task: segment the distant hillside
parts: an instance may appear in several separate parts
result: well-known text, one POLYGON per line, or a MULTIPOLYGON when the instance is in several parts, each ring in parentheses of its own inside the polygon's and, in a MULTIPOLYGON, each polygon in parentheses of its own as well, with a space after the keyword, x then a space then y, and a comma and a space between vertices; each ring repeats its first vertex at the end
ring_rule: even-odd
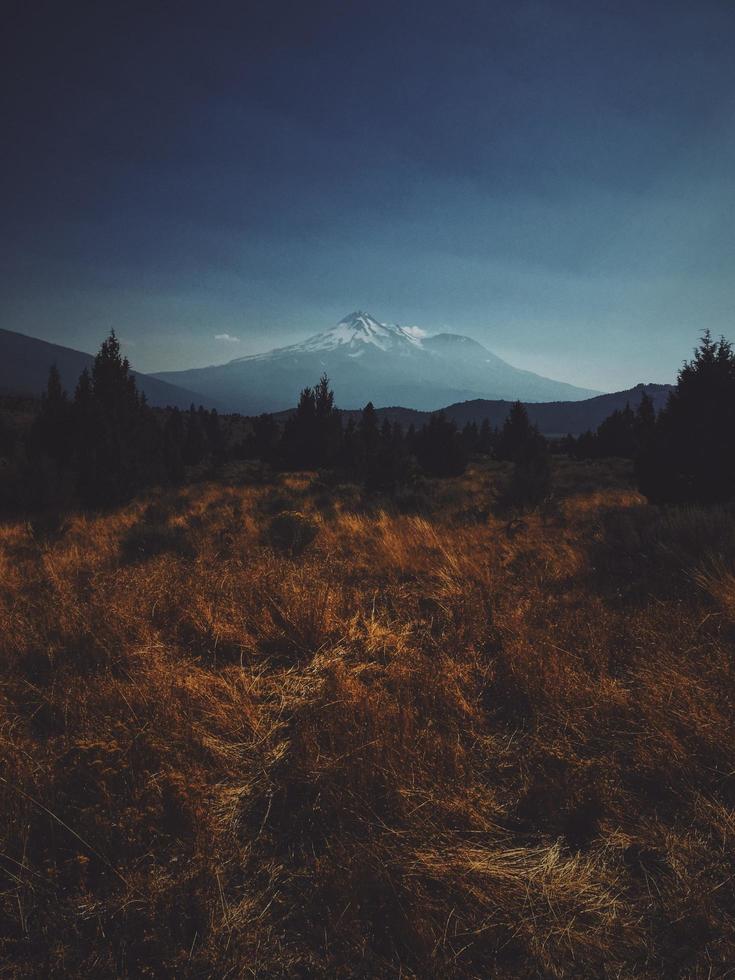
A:
MULTIPOLYGON (((60 373, 63 385, 72 394, 82 371, 85 367, 91 369, 94 359, 92 355, 12 331, 0 329, 0 394, 14 394, 38 396, 45 388, 51 363, 55 363, 60 373)), ((138 372, 133 371, 139 389, 143 391, 152 406, 188 408, 191 403, 202 404, 206 407, 220 407, 215 399, 138 372)))
MULTIPOLYGON (((577 434, 596 427, 616 409, 623 409, 627 402, 634 409, 639 403, 644 391, 651 397, 658 412, 663 408, 673 385, 641 383, 630 389, 596 396, 585 400, 532 403, 526 403, 529 417, 545 435, 577 434)), ((460 428, 472 420, 479 425, 487 418, 492 426, 502 426, 512 403, 506 400, 492 400, 476 399, 452 404, 442 410, 446 416, 454 420, 460 428)), ((377 410, 377 416, 399 422, 405 428, 413 424, 418 428, 428 419, 431 413, 398 407, 386 407, 377 410)), ((349 411, 342 414, 359 418, 360 412, 349 411)), ((288 413, 280 413, 281 417, 287 417, 288 413)))
MULTIPOLYGON (((578 434, 589 429, 594 429, 616 409, 623 409, 627 403, 633 408, 637 407, 644 392, 653 400, 656 410, 660 411, 665 405, 673 385, 641 383, 630 389, 600 395, 580 401, 560 401, 541 403, 528 403, 526 407, 531 421, 536 424, 541 432, 548 435, 578 434)), ((449 406, 444 412, 461 427, 470 420, 480 423, 486 418, 494 425, 502 425, 512 403, 505 401, 474 400, 449 406)))

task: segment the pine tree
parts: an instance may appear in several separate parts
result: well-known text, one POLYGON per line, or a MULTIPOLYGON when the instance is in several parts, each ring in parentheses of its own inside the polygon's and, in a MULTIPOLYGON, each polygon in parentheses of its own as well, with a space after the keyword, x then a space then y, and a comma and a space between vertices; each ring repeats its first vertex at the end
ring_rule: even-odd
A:
POLYGON ((528 442, 535 440, 537 433, 535 427, 531 425, 526 408, 520 401, 516 401, 511 407, 506 418, 498 439, 495 454, 498 460, 515 461, 519 456, 528 442))
POLYGON ((479 451, 479 434, 476 422, 473 420, 466 423, 462 431, 462 440, 465 451, 469 456, 479 451))
POLYGON ((57 367, 54 363, 50 368, 46 390, 42 393, 40 409, 32 425, 29 440, 30 453, 43 455, 51 459, 58 469, 64 468, 69 464, 72 450, 72 417, 71 408, 66 392, 63 388, 57 367))
POLYGON ((183 451, 183 463, 188 466, 196 466, 204 460, 207 449, 207 440, 201 413, 196 410, 192 403, 186 417, 185 432, 183 451))
POLYGON ((623 410, 616 409, 601 423, 597 430, 597 455, 604 457, 618 457, 632 459, 635 455, 637 445, 636 430, 636 418, 628 402, 623 410))
POLYGON ((226 455, 226 447, 224 434, 221 427, 219 414, 216 408, 212 408, 209 412, 204 412, 204 426, 207 442, 207 450, 214 466, 218 467, 225 461, 226 455))
POLYGON ((536 431, 532 437, 526 439, 517 453, 510 479, 505 496, 505 505, 525 509, 538 506, 548 498, 552 489, 552 475, 550 454, 546 439, 536 431))
POLYGON ((492 428, 490 424, 489 419, 485 418, 481 424, 479 432, 478 447, 477 451, 484 455, 492 455, 496 443, 498 439, 498 432, 492 428))
POLYGON ((365 453, 364 444, 354 418, 349 417, 343 433, 342 445, 338 461, 338 465, 345 477, 351 480, 357 480, 362 479, 365 469, 365 453))
POLYGON ((280 436, 280 430, 277 422, 271 414, 263 413, 252 421, 252 432, 246 443, 246 454, 248 458, 258 459, 267 463, 273 463, 277 460, 280 436))
MULTIPOLYGON (((378 491, 392 493, 407 479, 407 458, 402 430, 398 423, 393 424, 386 418, 381 426, 377 445, 366 458, 364 481, 365 488, 369 491, 378 491)), ((365 431, 372 431, 372 427, 368 426, 365 431)))
POLYGON ((173 408, 168 414, 164 426, 163 440, 165 467, 167 479, 174 484, 180 483, 183 479, 185 473, 183 456, 185 437, 184 423, 181 411, 177 408, 173 408))
POLYGON ((415 450, 418 461, 424 471, 431 476, 444 477, 459 475, 464 472, 467 464, 467 455, 454 422, 448 419, 441 412, 433 415, 417 436, 415 450))
POLYGON ((342 433, 340 415, 334 404, 334 396, 325 374, 313 389, 309 387, 303 389, 295 412, 288 420, 284 428, 282 450, 285 464, 294 469, 327 467, 338 460, 340 454, 342 433))
POLYGON ((730 344, 723 338, 715 342, 707 330, 695 351, 692 360, 685 363, 679 373, 676 387, 653 427, 648 446, 637 461, 636 470, 640 489, 650 500, 659 502, 704 503, 720 502, 735 499, 735 355, 730 344))
POLYGON ((75 430, 75 456, 77 460, 78 488, 83 502, 89 506, 108 505, 128 499, 150 478, 149 471, 156 451, 152 429, 153 421, 144 399, 139 394, 126 357, 122 358, 119 342, 113 330, 103 343, 94 361, 91 375, 85 370, 81 375, 75 396, 74 408, 75 430))

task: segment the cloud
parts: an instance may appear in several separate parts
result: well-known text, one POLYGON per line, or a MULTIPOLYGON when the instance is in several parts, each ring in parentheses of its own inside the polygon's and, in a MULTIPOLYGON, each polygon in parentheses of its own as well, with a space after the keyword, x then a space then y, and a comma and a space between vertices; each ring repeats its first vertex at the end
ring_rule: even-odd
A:
POLYGON ((227 343, 241 343, 240 339, 227 333, 223 333, 215 335, 215 339, 227 343))
POLYGON ((403 332, 414 338, 419 339, 427 337, 428 336, 428 332, 417 326, 411 326, 407 327, 402 327, 403 332))

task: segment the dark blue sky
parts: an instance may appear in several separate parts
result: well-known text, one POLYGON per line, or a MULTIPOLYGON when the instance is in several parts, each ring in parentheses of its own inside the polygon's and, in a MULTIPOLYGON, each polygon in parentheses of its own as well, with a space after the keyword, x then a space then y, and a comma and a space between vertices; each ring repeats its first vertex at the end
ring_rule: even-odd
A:
POLYGON ((2 113, 0 283, 0 326, 92 351, 110 325, 117 328, 135 365, 143 370, 198 366, 301 339, 360 307, 385 320, 470 334, 519 366, 588 386, 612 390, 640 380, 669 381, 704 327, 735 337, 735 4, 728 2, 359 2, 41 3, 25 0, 3 5, 0 105, 2 113))

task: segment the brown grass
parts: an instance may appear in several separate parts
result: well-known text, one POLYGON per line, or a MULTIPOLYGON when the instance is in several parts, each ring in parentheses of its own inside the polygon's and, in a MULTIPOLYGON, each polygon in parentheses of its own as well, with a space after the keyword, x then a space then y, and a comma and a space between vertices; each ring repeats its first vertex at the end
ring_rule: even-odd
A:
POLYGON ((279 486, 202 486, 153 495, 111 515, 0 528, 0 875, 0 975, 34 977, 725 977, 735 961, 735 771, 733 645, 735 634, 735 518, 730 510, 662 512, 645 506, 614 467, 564 465, 558 476, 565 495, 554 512, 513 521, 486 515, 497 469, 474 467, 463 479, 435 486, 426 516, 358 505, 357 493, 337 487, 327 508, 308 476, 285 477, 279 486), (317 537, 298 559, 270 550, 263 530, 278 510, 297 510, 319 527, 317 537))

